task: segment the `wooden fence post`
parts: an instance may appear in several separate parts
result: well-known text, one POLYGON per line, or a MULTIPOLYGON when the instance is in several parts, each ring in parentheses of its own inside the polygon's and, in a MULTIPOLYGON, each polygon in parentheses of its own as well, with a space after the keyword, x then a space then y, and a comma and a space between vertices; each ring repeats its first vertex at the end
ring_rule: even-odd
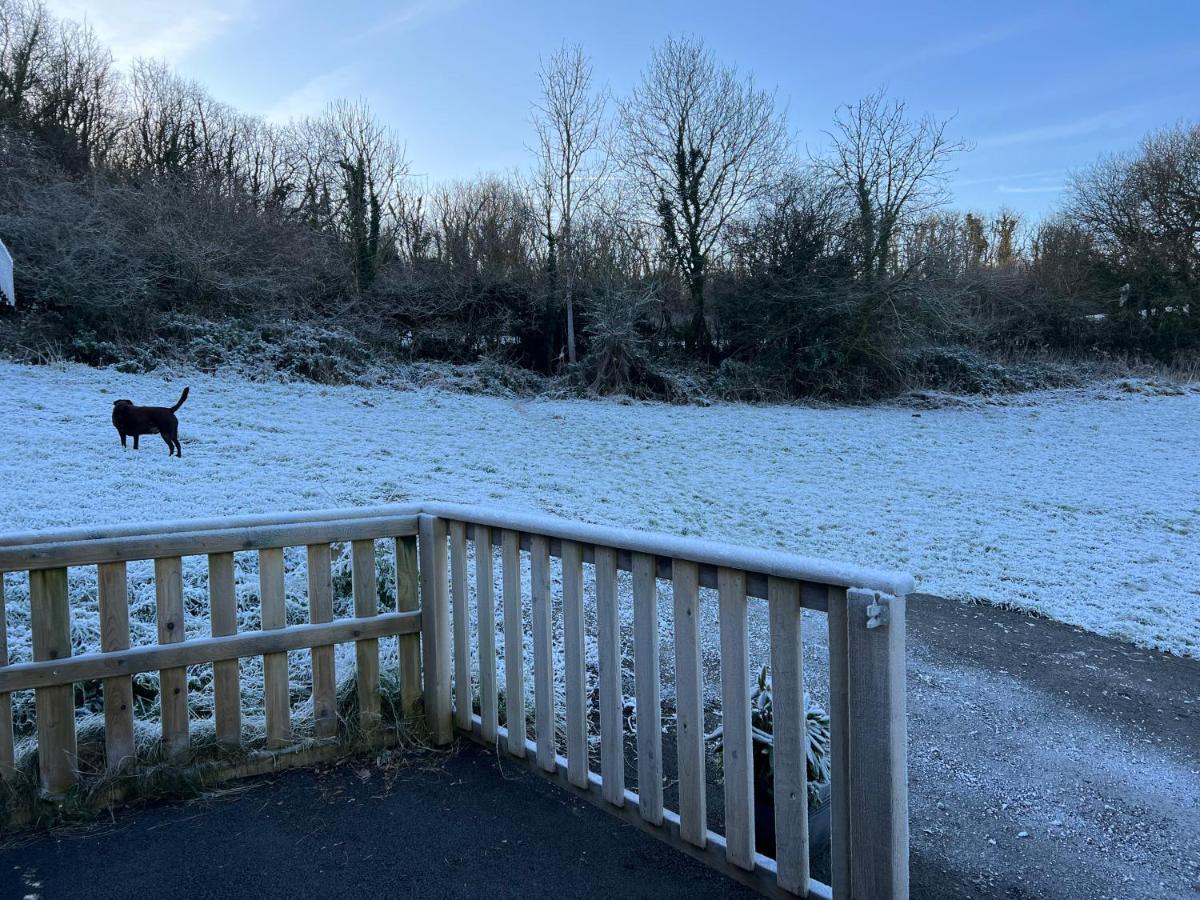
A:
POLYGON ((434 743, 440 745, 449 744, 453 737, 451 698, 450 618, 447 562, 447 525, 444 519, 422 514, 419 518, 419 542, 422 622, 422 644, 424 659, 424 701, 427 721, 434 743))
MULTIPOLYGON (((35 696, 39 764, 42 791, 50 795, 60 795, 76 782, 77 753, 73 684, 36 689, 35 696)), ((34 661, 64 659, 71 656, 70 619, 67 568, 30 571, 30 596, 33 654, 34 661)))
MULTIPOLYGON (((15 773, 15 751, 12 712, 11 695, 7 693, 0 693, 0 778, 7 779, 15 773)), ((4 589, 4 573, 0 571, 0 668, 8 664, 7 635, 4 589)))
POLYGON ((849 718, 847 625, 847 593, 845 588, 830 586, 827 590, 827 622, 828 634, 831 749, 830 753, 831 821, 831 888, 834 900, 848 900, 850 893, 850 765, 848 732, 849 718))
MULTIPOLYGON (((360 729, 365 737, 370 738, 376 736, 381 724, 381 699, 379 693, 379 643, 377 638, 364 638, 356 642, 356 679, 360 729)), ((351 541, 352 590, 355 616, 359 618, 368 618, 377 615, 379 611, 374 539, 364 539, 351 541)))
MULTIPOLYGON (((185 755, 189 748, 189 716, 186 666, 160 670, 160 705, 163 742, 168 758, 175 761, 185 755)), ((161 645, 182 642, 185 638, 182 574, 182 560, 178 557, 155 559, 155 576, 158 640, 161 645)))
MULTIPOLYGON (((338 730, 335 647, 330 645, 311 648, 312 677, 312 699, 315 736, 319 738, 335 738, 338 730)), ((309 615, 310 621, 315 624, 333 621, 333 596, 331 562, 331 548, 329 544, 308 545, 306 550, 309 615)))
POLYGON ((850 897, 901 900, 908 897, 909 867, 905 675, 905 597, 888 597, 871 591, 852 589, 847 591, 846 614, 848 662, 848 731, 850 778, 850 897))
MULTIPOLYGON (((103 683, 106 764, 108 771, 116 771, 132 763, 135 757, 132 680, 130 675, 106 678, 103 683)), ((129 649, 130 643, 127 567, 125 561, 98 565, 98 593, 101 631, 101 652, 129 649)))
MULTIPOLYGON (((263 655, 264 689, 264 700, 266 723, 266 745, 268 749, 277 749, 286 746, 291 740, 290 705, 290 690, 288 672, 288 654, 284 652, 263 655)), ((263 631, 286 628, 286 602, 284 552, 282 548, 264 548, 259 551, 259 574, 261 615, 260 624, 263 631)))
MULTIPOLYGON (((238 747, 241 742, 241 705, 239 660, 219 660, 213 663, 214 679, 214 714, 216 734, 219 742, 227 747, 238 747)), ((238 624, 233 552, 224 552, 208 555, 210 616, 210 629, 213 637, 236 635, 238 624)))
MULTIPOLYGON (((398 642, 401 683, 400 687, 402 712, 405 717, 415 716, 422 697, 421 674, 421 638, 419 633, 400 635, 398 642)), ((398 612, 414 612, 420 609, 418 585, 418 558, 416 536, 403 536, 395 539, 396 586, 398 612)))

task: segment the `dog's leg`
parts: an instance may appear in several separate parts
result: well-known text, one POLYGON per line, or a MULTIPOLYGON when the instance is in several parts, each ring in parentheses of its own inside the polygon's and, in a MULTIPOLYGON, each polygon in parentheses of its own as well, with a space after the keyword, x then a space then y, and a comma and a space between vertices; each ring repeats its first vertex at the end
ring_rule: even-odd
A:
POLYGON ((127 449, 127 434, 123 433, 119 433, 121 444, 123 448, 127 449))
POLYGON ((162 432, 161 435, 165 443, 167 444, 169 452, 169 456, 174 456, 174 445, 171 437, 166 432, 162 432))
POLYGON ((139 449, 139 440, 140 436, 137 434, 133 434, 133 447, 134 451, 139 449))

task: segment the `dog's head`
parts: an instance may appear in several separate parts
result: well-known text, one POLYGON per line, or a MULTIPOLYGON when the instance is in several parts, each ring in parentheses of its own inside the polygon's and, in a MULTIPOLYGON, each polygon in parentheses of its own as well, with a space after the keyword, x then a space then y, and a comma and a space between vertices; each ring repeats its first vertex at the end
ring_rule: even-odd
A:
POLYGON ((113 405, 118 408, 133 405, 132 401, 128 399, 119 399, 114 401, 113 400, 113 405))

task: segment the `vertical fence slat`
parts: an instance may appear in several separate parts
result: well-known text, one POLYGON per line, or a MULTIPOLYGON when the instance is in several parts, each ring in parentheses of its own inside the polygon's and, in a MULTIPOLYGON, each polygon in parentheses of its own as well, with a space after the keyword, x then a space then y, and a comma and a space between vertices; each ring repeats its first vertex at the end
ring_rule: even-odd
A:
POLYGON ((502 533, 502 584, 504 619, 503 624, 504 640, 507 749, 513 756, 524 757, 526 753, 527 727, 524 697, 524 664, 519 533, 505 529, 502 533))
MULTIPOLYGON (((126 675, 104 679, 102 687, 105 725, 105 742, 106 766, 109 771, 116 771, 133 762, 135 754, 133 711, 132 677, 126 675)), ((98 565, 98 592, 100 623, 100 647, 102 652, 125 650, 130 646, 127 564, 122 561, 98 565)))
POLYGON ((874 592, 852 589, 847 592, 847 649, 853 674, 848 680, 849 715, 848 719, 849 771, 867 776, 850 779, 851 896, 895 900, 908 897, 908 824, 905 695, 905 597, 887 598, 888 622, 868 628, 868 608, 879 601, 874 592))
POLYGON ((531 614, 534 656, 535 729, 537 763, 546 772, 556 771, 555 719, 553 656, 553 624, 550 582, 549 543, 545 536, 532 534, 530 555, 531 565, 531 614))
POLYGON ((654 557, 636 552, 632 557, 634 624, 635 686, 637 716, 637 744, 639 812, 646 821, 661 825, 663 819, 663 794, 662 743, 657 582, 654 557))
POLYGON ((451 644, 447 562, 447 527, 444 519, 422 514, 419 518, 422 627, 422 644, 424 667, 424 699, 426 718, 435 744, 446 745, 453 739, 453 723, 451 705, 451 644))
POLYGON ((615 549, 597 546, 595 550, 595 568, 598 623, 602 793, 605 799, 616 806, 624 806, 624 738, 621 640, 617 591, 617 561, 615 549))
POLYGON ((755 862, 754 786, 746 584, 745 572, 721 567, 718 573, 721 686, 722 702, 722 741, 725 814, 726 858, 732 864, 751 871, 755 862))
MULTIPOLYGON (((9 778, 15 772, 15 751, 13 725, 11 695, 7 693, 0 693, 0 778, 9 778)), ((4 573, 0 571, 0 668, 8 664, 6 613, 4 586, 4 573)))
MULTIPOLYGON (((288 656, 285 652, 264 654, 263 660, 267 747, 273 749, 288 745, 291 737, 288 656)), ((267 548, 259 551, 259 575, 262 631, 286 628, 286 614, 284 552, 282 548, 267 548)))
POLYGON ((586 788, 589 782, 586 705, 586 690, 583 595, 582 546, 572 541, 564 541, 562 545, 565 671, 568 780, 577 787, 586 788))
MULTIPOLYGON (((73 684, 36 689, 35 699, 39 765, 42 790, 53 795, 62 793, 75 783, 77 752, 74 707, 73 684)), ((67 568, 60 568, 29 572, 33 657, 36 661, 68 658, 71 654, 70 621, 67 568)))
MULTIPOLYGON (((186 667, 160 670, 160 704, 164 747, 169 758, 178 759, 187 753, 189 742, 189 721, 186 667)), ((157 612, 157 636, 160 644, 178 643, 185 639, 182 576, 182 560, 178 557, 155 559, 155 581, 157 612)))
POLYGON ((471 727, 473 707, 467 580, 466 528, 464 523, 452 520, 449 524, 453 642, 454 698, 454 722, 458 728, 467 730, 471 727))
POLYGON ((679 779, 680 834, 683 839, 699 847, 705 847, 707 840, 703 721, 703 703, 699 624, 699 569, 694 562, 675 560, 673 564, 673 580, 677 713, 677 752, 679 779))
MULTIPOLYGON (((399 636, 398 643, 401 682, 400 687, 402 713, 407 717, 415 716, 422 697, 421 674, 421 637, 418 632, 399 636)), ((398 612, 416 611, 420 609, 417 541, 415 535, 395 538, 396 588, 398 612)))
MULTIPOLYGON (((335 646, 325 645, 311 648, 312 686, 312 702, 315 737, 328 738, 336 736, 338 729, 336 687, 335 646)), ((315 624, 333 621, 333 594, 331 564, 331 548, 329 544, 314 544, 306 547, 308 600, 310 621, 315 624)))
POLYGON ((848 900, 850 895, 850 772, 848 728, 849 715, 847 625, 847 590, 839 587, 829 587, 827 591, 828 605, 827 621, 829 656, 830 731, 831 843, 831 888, 835 900, 848 900))
MULTIPOLYGON (((241 740, 241 702, 239 660, 225 660, 214 662, 214 707, 215 727, 218 740, 228 746, 238 746, 241 740)), ((208 556, 211 635, 215 637, 237 634, 238 622, 234 575, 234 557, 232 553, 215 553, 208 556)))
POLYGON ((477 525, 474 530, 476 573, 477 616, 480 698, 481 733, 484 740, 494 745, 498 738, 497 679, 493 560, 491 529, 477 525))
MULTIPOLYGON (((369 737, 378 731, 381 724, 381 704, 379 690, 379 639, 371 638, 357 641, 355 646, 357 695, 360 727, 364 735, 369 737)), ((375 616, 379 613, 374 541, 369 539, 351 541, 351 557, 352 587, 355 617, 363 618, 375 616)))
POLYGON ((773 747, 773 792, 775 811, 777 877, 780 888, 802 895, 807 893, 809 874, 807 800, 806 726, 803 693, 800 586, 793 580, 770 577, 768 581, 768 596, 772 674, 773 747))

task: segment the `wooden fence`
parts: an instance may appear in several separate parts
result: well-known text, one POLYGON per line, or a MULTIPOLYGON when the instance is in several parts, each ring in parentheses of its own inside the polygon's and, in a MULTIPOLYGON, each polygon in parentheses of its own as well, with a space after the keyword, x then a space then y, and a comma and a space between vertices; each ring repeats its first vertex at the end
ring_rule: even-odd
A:
POLYGON ((0 536, 0 570, 29 572, 33 661, 7 665, 3 594, 0 582, 0 771, 14 764, 10 693, 34 689, 41 787, 50 794, 67 790, 77 779, 73 683, 103 678, 107 765, 127 766, 134 752, 131 675, 159 671, 163 749, 182 758, 188 747, 187 666, 214 664, 214 724, 221 741, 241 740, 238 658, 263 657, 266 746, 278 750, 292 743, 287 652, 311 652, 313 727, 319 737, 336 733, 333 644, 354 642, 360 720, 367 731, 379 723, 379 638, 399 636, 401 704, 408 713, 421 709, 433 741, 448 744, 457 733, 493 747, 663 840, 769 895, 880 898, 908 896, 908 857, 903 596, 913 587, 908 576, 830 564, 788 555, 442 503, 0 536), (831 732, 831 885, 810 877, 801 624, 803 608, 826 614, 828 635, 831 732), (774 720, 774 858, 756 851, 747 615, 749 603, 767 603, 774 720), (708 827, 701 623, 702 589, 716 590, 719 628, 724 834, 708 827), (97 565, 102 651, 71 657, 67 568, 97 565), (154 559, 159 644, 130 648, 126 562, 154 559), (208 555, 211 638, 184 637, 181 556, 208 555), (674 659, 674 747, 664 748, 660 701, 659 581, 669 582, 674 659), (238 633, 233 586, 233 552, 258 551, 262 630, 238 633), (598 668, 599 766, 589 764, 584 585, 594 593, 598 668), (284 547, 307 547, 310 623, 287 626, 284 615, 284 547), (333 621, 330 543, 352 541, 354 618, 333 621), (397 610, 377 612, 375 540, 395 539, 397 610), (622 659, 633 657, 637 791, 627 790, 622 659), (632 655, 622 647, 618 596, 619 571, 632 573, 632 655), (676 763, 678 810, 664 802, 664 749, 676 763), (508 702, 501 722, 501 698, 526 698, 525 675, 533 682, 532 736, 523 703, 508 702), (496 591, 501 602, 504 684, 497 672, 496 591), (555 659, 564 666, 565 701, 559 709, 555 659), (525 609, 532 629, 532 665, 525 654, 525 609), (561 589, 554 597, 551 558, 559 560, 561 589), (495 584, 493 547, 499 550, 501 578, 495 584), (561 636, 555 627, 554 607, 561 608, 561 636), (531 577, 524 597, 523 561, 531 577))

